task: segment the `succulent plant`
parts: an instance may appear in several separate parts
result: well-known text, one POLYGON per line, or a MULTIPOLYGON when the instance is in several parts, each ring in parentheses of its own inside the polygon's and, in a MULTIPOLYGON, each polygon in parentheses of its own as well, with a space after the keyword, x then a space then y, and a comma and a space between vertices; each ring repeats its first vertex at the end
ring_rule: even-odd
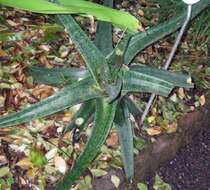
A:
MULTIPOLYGON (((89 122, 91 117, 94 116, 92 131, 90 136, 83 151, 74 164, 71 170, 67 172, 62 181, 57 184, 56 189, 62 189, 67 190, 84 171, 94 159, 100 151, 101 146, 103 145, 114 123, 118 131, 122 153, 125 174, 128 179, 132 179, 134 175, 133 136, 133 130, 129 115, 131 114, 135 116, 141 114, 141 112, 134 102, 129 98, 129 94, 135 92, 148 92, 163 96, 168 96, 172 89, 176 87, 192 88, 194 85, 188 82, 188 75, 166 71, 152 67, 142 66, 131 63, 135 55, 149 45, 169 34, 175 31, 180 27, 185 16, 184 12, 167 22, 154 27, 150 29, 146 32, 138 33, 134 35, 126 34, 116 47, 113 50, 112 37, 112 27, 110 23, 103 22, 99 22, 97 28, 97 32, 94 43, 89 39, 85 33, 70 15, 57 15, 58 20, 65 28, 70 37, 86 63, 87 69, 71 68, 58 68, 50 69, 35 67, 28 68, 29 74, 33 76, 36 82, 59 86, 64 84, 63 88, 52 96, 17 112, 0 118, 0 128, 3 128, 19 124, 28 122, 34 119, 50 115, 75 105, 83 103, 79 110, 75 115, 68 127, 68 130, 76 129, 83 131, 89 122)), ((193 10, 193 18, 209 5, 208 0, 203 0, 201 4, 199 2, 193 10)), ((113 6, 112 0, 104 0, 105 5, 113 6)))

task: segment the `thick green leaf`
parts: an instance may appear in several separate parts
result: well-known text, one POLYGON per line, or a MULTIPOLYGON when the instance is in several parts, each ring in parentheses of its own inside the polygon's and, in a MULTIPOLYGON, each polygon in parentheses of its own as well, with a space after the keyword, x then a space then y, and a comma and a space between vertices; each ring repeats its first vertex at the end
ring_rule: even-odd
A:
POLYGON ((128 95, 125 95, 123 98, 123 100, 127 106, 129 111, 133 116, 133 117, 137 119, 139 117, 140 117, 143 111, 133 102, 133 99, 132 101, 128 95))
POLYGON ((100 93, 94 87, 94 83, 92 79, 85 79, 75 84, 67 86, 60 91, 54 95, 38 103, 32 105, 18 112, 0 118, 0 128, 2 128, 27 122, 37 118, 43 117, 51 114, 55 113, 64 109, 80 103, 97 97, 101 97, 100 93))
POLYGON ((133 32, 137 32, 138 29, 140 25, 139 26, 139 21, 134 17, 129 14, 124 12, 118 11, 117 10, 102 6, 91 2, 80 0, 74 1, 76 0, 59 0, 59 2, 63 5, 70 7, 73 6, 77 7, 80 12, 95 16, 98 19, 103 21, 110 22, 110 21, 115 25, 123 29, 128 29, 128 31, 133 32))
POLYGON ((125 35, 118 44, 114 50, 110 55, 108 59, 109 64, 111 64, 113 66, 111 70, 111 75, 116 77, 119 70, 123 65, 124 63, 124 55, 128 46, 128 44, 131 38, 131 35, 127 34, 129 35, 125 35))
POLYGON ((132 92, 146 92, 153 93, 164 96, 168 96, 169 92, 170 93, 174 86, 173 84, 162 79, 161 80, 161 76, 157 77, 152 76, 134 71, 126 69, 123 69, 121 72, 121 76, 120 76, 123 81, 123 86, 122 91, 123 93, 132 92))
MULTIPOLYGON (((151 44, 170 34, 174 32, 181 27, 184 20, 186 16, 187 8, 182 12, 182 14, 175 16, 177 17, 172 18, 168 21, 153 27, 149 29, 145 32, 139 33, 132 37, 128 46, 127 50, 125 54, 125 64, 129 64, 136 54, 151 44)), ((208 0, 203 0, 193 6, 192 17, 193 18, 199 14, 199 13, 210 5, 210 1, 208 0)))
POLYGON ((29 67, 27 70, 28 74, 32 76, 35 82, 45 84, 58 86, 59 85, 69 84, 87 77, 90 75, 88 71, 84 69, 74 68, 54 68, 50 69, 41 67, 29 67))
POLYGON ((192 88, 195 86, 191 83, 186 82, 189 81, 190 81, 190 76, 185 74, 174 72, 164 70, 153 67, 144 66, 140 65, 132 65, 130 68, 131 70, 136 71, 143 74, 150 75, 155 77, 160 78, 171 83, 175 86, 177 86, 187 88, 192 88))
POLYGON ((64 178, 56 187, 57 190, 69 190, 71 186, 74 182, 84 171, 94 159, 97 155, 99 152, 101 147, 104 143, 106 139, 113 122, 117 105, 117 103, 115 102, 111 104, 107 103, 108 102, 104 99, 97 99, 96 102, 96 112, 94 120, 94 124, 91 135, 89 138, 85 148, 82 154, 81 154, 76 162, 73 167, 72 170, 67 173, 64 178))
MULTIPOLYGON (((102 53, 106 56, 111 53, 113 49, 112 40, 112 25, 109 23, 102 21, 100 21, 97 25, 97 29, 94 43, 102 53)), ((113 6, 113 0, 104 0, 104 5, 111 7, 113 6)))
POLYGON ((133 133, 131 123, 129 119, 129 114, 127 106, 122 100, 117 108, 117 110, 116 115, 114 121, 116 125, 118 132, 121 149, 123 163, 125 172, 127 179, 131 180, 133 178, 134 174, 134 159, 133 140, 133 133))
POLYGON ((127 28, 131 31, 136 33, 139 26, 139 23, 137 19, 128 13, 113 9, 94 3, 88 1, 80 0, 74 1, 76 0, 59 0, 60 4, 59 5, 54 3, 49 2, 46 0, 28 0, 23 2, 23 0, 0 0, 0 4, 7 6, 12 7, 19 9, 30 11, 37 13, 50 14, 80 14, 83 16, 93 15, 95 17, 100 20, 113 23, 113 24, 122 28, 123 29, 127 28))
POLYGON ((117 81, 111 84, 105 85, 105 89, 107 94, 108 94, 109 98, 109 102, 111 102, 119 97, 121 93, 122 85, 123 85, 122 80, 118 79, 120 80, 115 80, 117 81))
POLYGON ((59 14, 64 13, 62 14, 78 13, 78 12, 73 6, 72 8, 63 6, 62 5, 58 5, 53 3, 51 3, 45 0, 35 0, 37 1, 32 0, 28 0, 23 2, 23 0, 0 0, 0 4, 7 6, 12 7, 19 9, 30 11, 37 13, 52 14, 59 14))
POLYGON ((70 124, 67 126, 65 132, 69 130, 73 130, 71 129, 76 128, 80 130, 78 131, 82 131, 84 128, 89 122, 90 118, 93 114, 95 110, 95 101, 93 100, 88 101, 84 102, 78 111, 71 120, 70 124))
POLYGON ((84 32, 80 27, 70 15, 57 15, 57 17, 60 22, 66 29, 74 43, 75 43, 76 47, 85 61, 89 71, 97 84, 100 86, 103 79, 108 80, 109 76, 109 70, 107 62, 105 57, 99 50, 90 40, 84 32))

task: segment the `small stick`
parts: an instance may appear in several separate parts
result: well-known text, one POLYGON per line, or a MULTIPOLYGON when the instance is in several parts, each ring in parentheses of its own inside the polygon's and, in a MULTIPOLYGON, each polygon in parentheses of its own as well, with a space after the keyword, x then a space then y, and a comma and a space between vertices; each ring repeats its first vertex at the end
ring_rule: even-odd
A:
MULTIPOLYGON (((192 4, 188 4, 188 6, 187 15, 185 20, 177 37, 173 46, 172 51, 171 51, 167 60, 164 66, 163 67, 164 70, 168 70, 168 69, 173 58, 179 44, 186 28, 190 20, 192 9, 192 4)), ((141 117, 140 124, 140 126, 142 126, 145 119, 148 114, 148 113, 153 102, 156 96, 154 93, 150 96, 150 98, 141 117)), ((184 0, 183 1, 186 3, 184 0)))

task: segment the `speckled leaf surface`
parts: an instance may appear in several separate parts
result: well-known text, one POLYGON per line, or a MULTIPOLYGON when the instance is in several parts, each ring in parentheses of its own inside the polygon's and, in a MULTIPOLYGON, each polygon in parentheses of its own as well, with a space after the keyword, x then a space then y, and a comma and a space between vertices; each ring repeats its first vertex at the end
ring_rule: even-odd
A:
POLYGON ((83 152, 79 157, 73 167, 72 170, 67 173, 64 178, 56 187, 57 190, 69 190, 69 188, 74 182, 84 171, 98 154, 108 135, 110 129, 112 125, 114 119, 116 108, 117 107, 116 102, 110 104, 104 99, 97 99, 96 102, 96 111, 94 120, 94 124, 91 135, 90 136, 83 152))
POLYGON ((29 107, 27 107, 18 112, 0 118, 0 128, 2 128, 23 123, 42 117, 55 113, 64 109, 80 103, 87 100, 95 98, 101 96, 99 92, 93 88, 94 83, 93 80, 89 79, 85 79, 75 84, 67 86, 60 91, 58 92, 54 95, 38 103, 34 104, 29 107))
POLYGON ((131 180, 133 178, 134 174, 134 162, 133 137, 133 133, 131 123, 129 119, 129 114, 127 106, 122 100, 117 108, 117 110, 114 122, 115 122, 117 129, 119 137, 120 144, 121 150, 122 159, 124 167, 125 172, 127 179, 131 180))
POLYGON ((160 78, 171 83, 175 86, 177 86, 187 88, 193 88, 194 84, 187 82, 191 80, 190 76, 182 73, 168 71, 160 69, 153 67, 149 67, 137 65, 134 65, 130 67, 131 70, 136 71, 143 74, 149 75, 155 77, 160 78))
POLYGON ((91 74, 97 84, 100 84, 101 80, 100 78, 107 78, 109 75, 109 69, 105 57, 99 50, 90 40, 85 33, 76 22, 70 15, 57 15, 59 22, 63 25, 73 41, 84 60, 87 66, 87 67, 91 74), (103 77, 101 74, 102 70, 103 72, 103 77))
POLYGON ((57 86, 66 84, 70 84, 77 81, 87 77, 90 75, 88 71, 84 69, 76 68, 50 68, 52 69, 40 67, 36 67, 32 66, 34 67, 29 67, 27 70, 28 75, 32 76, 34 81, 37 83, 42 84, 52 85, 57 86))

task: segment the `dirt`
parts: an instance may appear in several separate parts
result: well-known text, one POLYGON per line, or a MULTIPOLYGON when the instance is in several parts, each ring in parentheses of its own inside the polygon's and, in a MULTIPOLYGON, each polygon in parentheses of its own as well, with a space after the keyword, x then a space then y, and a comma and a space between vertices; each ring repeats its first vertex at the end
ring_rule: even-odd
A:
MULTIPOLYGON (((172 190, 210 190, 210 128, 208 131, 202 132, 197 135, 190 144, 187 145, 183 148, 179 150, 175 157, 171 160, 167 162, 161 167, 158 169, 157 173, 166 183, 170 184, 172 190)), ((147 177, 147 184, 149 180, 149 190, 153 190, 152 186, 154 177, 147 177)))

